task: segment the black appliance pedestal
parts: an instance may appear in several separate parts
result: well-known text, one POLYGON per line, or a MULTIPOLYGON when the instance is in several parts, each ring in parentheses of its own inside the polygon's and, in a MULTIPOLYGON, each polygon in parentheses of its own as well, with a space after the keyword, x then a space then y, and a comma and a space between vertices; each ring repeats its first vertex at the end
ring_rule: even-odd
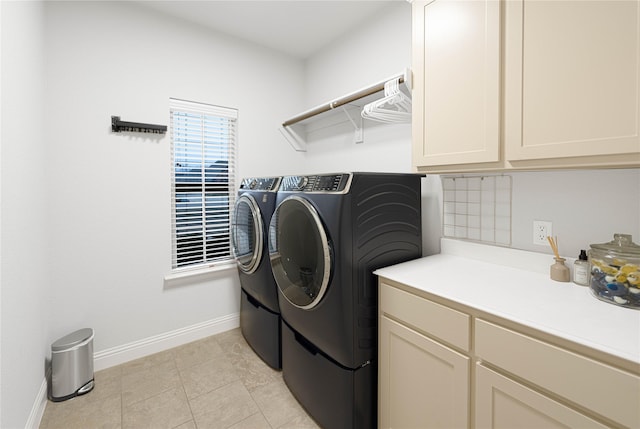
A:
POLYGON ((281 355, 280 350, 281 344, 280 321, 280 314, 272 312, 261 304, 242 289, 241 292, 240 323, 242 334, 247 342, 261 359, 271 367, 277 370, 281 370, 281 355))
POLYGON ((362 367, 355 369, 345 368, 329 358, 303 337, 282 321, 282 344, 283 378, 292 393, 303 406, 307 412, 321 427, 329 429, 364 429, 375 428, 377 423, 376 400, 377 366, 373 363, 369 363, 362 367))

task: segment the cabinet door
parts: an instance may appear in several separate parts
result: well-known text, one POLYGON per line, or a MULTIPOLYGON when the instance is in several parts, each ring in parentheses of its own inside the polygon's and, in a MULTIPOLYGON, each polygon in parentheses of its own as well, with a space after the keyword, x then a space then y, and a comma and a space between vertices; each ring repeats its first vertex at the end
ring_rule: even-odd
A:
POLYGON ((379 388, 379 427, 384 428, 461 428, 469 427, 469 358, 382 315, 380 319, 379 388))
POLYGON ((413 106, 413 163, 416 168, 428 166, 494 162, 500 160, 500 2, 496 0, 435 0, 435 1, 413 1, 413 71, 414 75, 413 106))
POLYGON ((604 429, 606 426, 554 400, 497 373, 477 363, 476 370, 476 394, 475 427, 479 429, 489 428, 496 429, 542 428, 553 429, 579 428, 584 429, 593 428, 604 429))
POLYGON ((544 164, 530 164, 553 167, 589 165, 631 166, 640 164, 640 2, 636 0, 617 1, 601 0, 555 1, 514 0, 505 3, 505 143, 506 159, 514 163, 514 167, 526 167, 526 160, 548 159, 544 164), (566 158, 583 157, 574 161, 566 158))
POLYGON ((640 377, 636 375, 560 347, 476 317, 474 326, 475 352, 476 357, 513 375, 582 407, 616 422, 619 426, 640 428, 640 377))

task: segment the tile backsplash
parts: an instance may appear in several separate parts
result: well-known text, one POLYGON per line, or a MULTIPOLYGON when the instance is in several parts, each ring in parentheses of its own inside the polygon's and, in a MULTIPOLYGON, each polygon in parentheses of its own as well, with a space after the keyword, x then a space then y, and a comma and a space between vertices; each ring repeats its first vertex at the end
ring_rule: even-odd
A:
POLYGON ((465 239, 507 246, 511 244, 511 203, 512 181, 510 176, 499 175, 501 176, 486 176, 466 177, 442 176, 443 196, 443 236, 448 237, 465 239))

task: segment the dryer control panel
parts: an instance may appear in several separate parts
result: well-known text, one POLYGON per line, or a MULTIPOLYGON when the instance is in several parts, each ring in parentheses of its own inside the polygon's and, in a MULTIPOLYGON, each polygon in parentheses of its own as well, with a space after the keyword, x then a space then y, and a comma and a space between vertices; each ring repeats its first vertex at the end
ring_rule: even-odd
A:
POLYGON ((349 185, 351 181, 351 174, 330 174, 326 175, 296 176, 287 176, 282 179, 282 183, 279 189, 280 192, 297 192, 336 193, 344 193, 348 192, 349 185))
POLYGON ((240 185, 239 190, 252 190, 273 191, 277 191, 280 183, 281 177, 273 177, 271 178, 247 178, 243 179, 240 185))

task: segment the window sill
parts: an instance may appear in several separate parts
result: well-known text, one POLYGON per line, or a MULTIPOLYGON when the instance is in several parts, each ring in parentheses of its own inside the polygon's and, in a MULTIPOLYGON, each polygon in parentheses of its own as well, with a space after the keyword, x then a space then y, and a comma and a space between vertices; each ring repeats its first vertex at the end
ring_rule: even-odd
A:
POLYGON ((175 270, 169 273, 164 276, 164 281, 169 283, 173 281, 177 281, 190 279, 194 279, 200 277, 205 277, 213 274, 231 270, 235 270, 237 266, 235 261, 228 261, 195 268, 190 268, 179 270, 175 270))

